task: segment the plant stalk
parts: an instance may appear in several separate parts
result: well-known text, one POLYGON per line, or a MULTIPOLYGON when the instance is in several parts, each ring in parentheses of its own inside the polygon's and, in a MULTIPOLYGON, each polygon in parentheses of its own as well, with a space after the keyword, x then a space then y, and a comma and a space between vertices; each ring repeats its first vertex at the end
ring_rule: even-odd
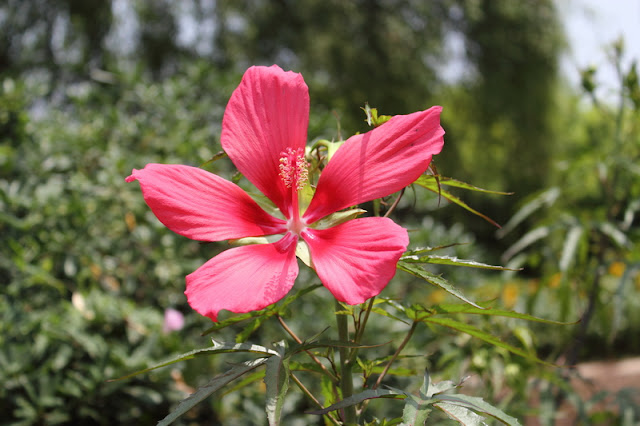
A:
MULTIPOLYGON (((339 347, 340 361, 340 384, 342 392, 342 400, 346 399, 353 395, 353 387, 352 364, 349 359, 349 349, 346 347, 339 347)), ((339 342, 349 343, 348 321, 347 316, 337 313, 342 310, 340 303, 336 300, 336 319, 338 328, 339 342)), ((354 405, 345 407, 343 411, 343 419, 346 424, 356 424, 356 410, 354 405)))

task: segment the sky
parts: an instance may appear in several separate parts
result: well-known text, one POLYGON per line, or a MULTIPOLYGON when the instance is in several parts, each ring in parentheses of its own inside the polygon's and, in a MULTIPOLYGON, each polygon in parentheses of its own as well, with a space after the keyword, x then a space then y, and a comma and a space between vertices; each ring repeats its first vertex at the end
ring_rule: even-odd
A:
POLYGON ((607 58, 606 47, 622 36, 624 40, 626 53, 622 64, 627 68, 633 59, 640 61, 640 0, 556 0, 565 28, 570 50, 561 60, 562 71, 572 85, 578 86, 580 81, 579 70, 592 65, 597 67, 596 81, 600 86, 601 90, 610 91, 616 87, 616 73, 607 58))

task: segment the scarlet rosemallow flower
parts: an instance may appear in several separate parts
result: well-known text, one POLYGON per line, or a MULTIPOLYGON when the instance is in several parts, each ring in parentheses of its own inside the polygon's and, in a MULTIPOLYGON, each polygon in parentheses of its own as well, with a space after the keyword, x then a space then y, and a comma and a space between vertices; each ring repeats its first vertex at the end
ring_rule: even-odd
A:
POLYGON ((280 300, 290 291, 298 274, 296 251, 307 246, 313 268, 326 288, 342 303, 358 304, 380 293, 395 274, 397 262, 409 243, 407 231, 388 218, 364 217, 327 227, 323 218, 348 207, 392 194, 409 185, 428 169, 432 156, 441 151, 444 132, 439 123, 440 107, 393 118, 369 132, 351 137, 336 151, 320 175, 314 194, 306 210, 300 208, 299 193, 308 180, 308 165, 304 157, 309 115, 309 90, 300 74, 285 71, 275 66, 249 68, 230 99, 223 118, 221 140, 222 147, 240 172, 276 205, 284 218, 279 218, 267 213, 240 187, 218 176, 198 168, 182 165, 147 164, 142 170, 134 170, 126 181, 139 181, 146 202, 160 221, 176 233, 200 241, 234 240, 249 237, 268 237, 271 242, 231 248, 214 257, 186 278, 186 295, 192 308, 216 322, 220 309, 240 313, 261 309, 280 300))

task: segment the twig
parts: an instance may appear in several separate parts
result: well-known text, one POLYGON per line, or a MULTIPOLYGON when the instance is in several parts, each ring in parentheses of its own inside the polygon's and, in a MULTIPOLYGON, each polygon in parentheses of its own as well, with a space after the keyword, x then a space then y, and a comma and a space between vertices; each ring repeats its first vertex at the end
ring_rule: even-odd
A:
MULTIPOLYGON (((308 350, 304 350, 311 358, 323 371, 332 381, 333 383, 338 384, 339 380, 334 374, 329 371, 315 355, 308 350)), ((280 315, 276 315, 276 317, 285 331, 299 344, 302 344, 302 340, 291 330, 280 315)))

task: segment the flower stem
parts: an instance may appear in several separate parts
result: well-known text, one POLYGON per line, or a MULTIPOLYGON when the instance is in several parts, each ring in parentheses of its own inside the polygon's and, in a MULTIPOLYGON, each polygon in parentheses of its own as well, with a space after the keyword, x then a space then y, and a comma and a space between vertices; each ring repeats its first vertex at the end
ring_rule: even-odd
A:
MULTIPOLYGON (((342 393, 342 400, 346 399, 353 395, 353 388, 352 365, 349 359, 349 351, 347 347, 339 347, 340 361, 340 369, 341 373, 340 382, 342 393)), ((336 299, 336 317, 339 337, 339 341, 345 343, 349 342, 348 321, 347 316, 337 313, 343 309, 336 299)), ((351 405, 343 409, 343 419, 346 424, 356 424, 356 413, 355 406, 351 405)))

